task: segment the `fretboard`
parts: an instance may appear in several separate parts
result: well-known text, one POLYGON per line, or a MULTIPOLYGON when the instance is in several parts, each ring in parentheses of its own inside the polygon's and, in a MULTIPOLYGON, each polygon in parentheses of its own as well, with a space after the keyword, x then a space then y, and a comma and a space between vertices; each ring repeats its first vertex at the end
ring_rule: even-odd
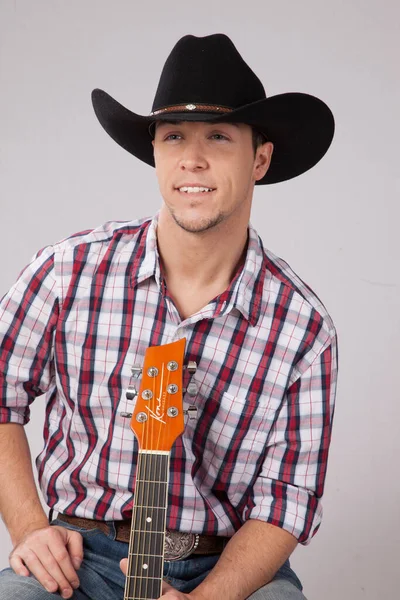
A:
POLYGON ((124 596, 124 600, 147 600, 159 598, 161 594, 164 558, 164 548, 168 491, 169 462, 170 452, 139 451, 138 461, 130 541, 129 545, 128 566, 124 596))

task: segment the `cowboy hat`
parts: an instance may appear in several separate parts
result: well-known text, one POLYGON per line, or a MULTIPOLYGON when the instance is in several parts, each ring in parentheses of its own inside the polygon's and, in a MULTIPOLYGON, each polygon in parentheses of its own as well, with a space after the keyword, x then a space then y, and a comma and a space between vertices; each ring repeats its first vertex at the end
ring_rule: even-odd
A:
POLYGON ((328 106, 321 100, 311 95, 302 93, 285 93, 268 97, 260 80, 245 62, 230 39, 225 34, 215 34, 205 37, 185 36, 178 41, 167 59, 162 72, 150 114, 142 116, 127 109, 103 90, 95 89, 92 93, 93 106, 100 123, 109 135, 121 146, 136 157, 154 167, 152 139, 149 129, 151 124, 158 120, 208 121, 246 123, 261 133, 275 145, 270 167, 266 174, 257 184, 277 183, 297 176, 313 167, 324 155, 330 146, 334 132, 334 118, 328 106))

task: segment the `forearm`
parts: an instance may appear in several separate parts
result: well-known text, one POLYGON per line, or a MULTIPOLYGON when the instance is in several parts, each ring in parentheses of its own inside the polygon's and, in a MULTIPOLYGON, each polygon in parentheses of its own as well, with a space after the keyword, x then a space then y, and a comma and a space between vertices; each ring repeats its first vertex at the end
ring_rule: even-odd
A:
POLYGON ((32 468, 30 451, 23 425, 9 423, 0 425, 0 482, 0 513, 10 535, 13 545, 16 545, 23 536, 33 530, 48 525, 48 520, 46 514, 42 507, 34 479, 32 468))
POLYGON ((206 578, 189 596, 195 600, 221 600, 244 600, 256 590, 271 581, 277 571, 294 550, 297 544, 296 538, 284 530, 264 522, 256 520, 248 520, 233 537, 225 549, 214 568, 206 578))

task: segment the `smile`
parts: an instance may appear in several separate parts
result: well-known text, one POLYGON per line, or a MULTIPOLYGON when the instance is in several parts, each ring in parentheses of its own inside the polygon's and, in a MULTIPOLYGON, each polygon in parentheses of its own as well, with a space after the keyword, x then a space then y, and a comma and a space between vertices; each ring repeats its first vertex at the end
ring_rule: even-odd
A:
POLYGON ((176 189, 178 189, 178 191, 183 192, 188 194, 193 193, 208 193, 214 191, 212 188, 200 187, 192 187, 184 186, 176 189))

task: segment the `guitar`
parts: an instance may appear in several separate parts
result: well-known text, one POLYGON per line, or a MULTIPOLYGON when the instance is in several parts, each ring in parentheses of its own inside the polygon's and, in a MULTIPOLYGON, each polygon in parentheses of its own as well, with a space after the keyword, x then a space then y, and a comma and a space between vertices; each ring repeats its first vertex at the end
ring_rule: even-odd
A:
MULTIPOLYGON (((130 385, 126 396, 131 400, 137 393, 137 399, 133 415, 124 412, 124 416, 131 416, 131 427, 138 441, 139 448, 136 475, 135 494, 130 537, 124 600, 142 600, 155 599, 161 596, 164 560, 164 552, 168 491, 170 452, 173 443, 184 432, 184 416, 182 395, 183 387, 183 361, 186 340, 182 339, 173 343, 147 348, 143 369, 136 367, 137 375, 142 371, 142 380, 139 393, 130 385)), ((196 369, 195 363, 189 363, 188 368, 192 374, 196 369)))

